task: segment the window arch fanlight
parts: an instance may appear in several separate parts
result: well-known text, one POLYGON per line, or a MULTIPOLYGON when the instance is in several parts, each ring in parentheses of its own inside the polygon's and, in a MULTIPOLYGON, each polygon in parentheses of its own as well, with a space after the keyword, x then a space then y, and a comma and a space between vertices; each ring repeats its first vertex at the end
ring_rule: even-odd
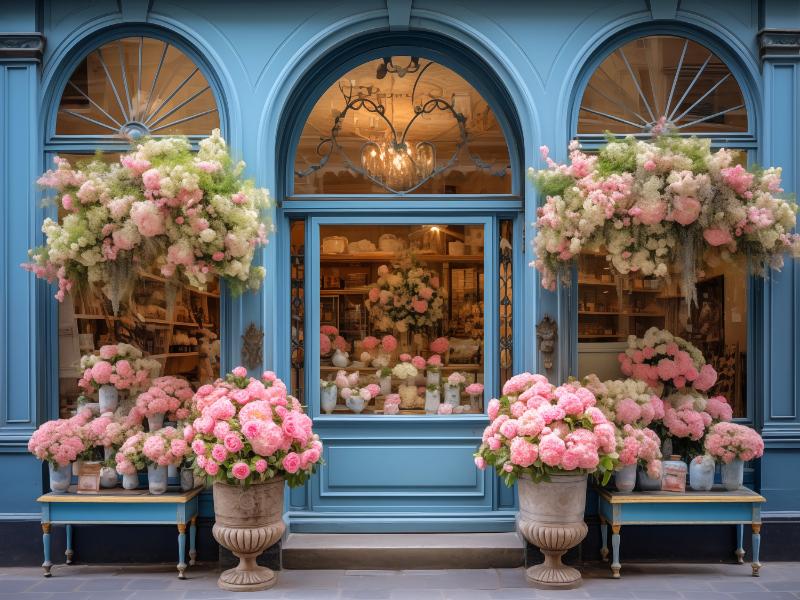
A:
POLYGON ((161 38, 136 35, 112 39, 91 50, 80 60, 65 85, 59 100, 55 124, 55 135, 63 140, 79 136, 103 137, 127 141, 147 135, 207 135, 211 130, 220 126, 219 108, 213 88, 198 64, 174 44, 161 38))
POLYGON ((294 194, 510 194, 512 187, 512 172, 509 146, 502 127, 490 105, 477 88, 453 70, 435 60, 419 56, 391 55, 366 61, 351 69, 326 89, 316 101, 303 125, 294 156, 294 194))
POLYGON ((648 136, 655 132, 666 131, 681 135, 722 136, 749 133, 749 123, 746 102, 741 86, 727 64, 714 52, 696 41, 674 35, 648 35, 624 43, 605 57, 589 78, 579 106, 576 132, 578 136, 595 136, 609 131, 614 134, 648 136))

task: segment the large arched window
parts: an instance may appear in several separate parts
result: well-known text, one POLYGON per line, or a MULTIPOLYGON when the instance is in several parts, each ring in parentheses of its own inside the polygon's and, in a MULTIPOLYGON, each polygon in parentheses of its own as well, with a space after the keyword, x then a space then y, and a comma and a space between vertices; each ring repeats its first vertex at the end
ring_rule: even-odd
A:
MULTIPOLYGON (((50 168, 54 156, 66 157, 74 166, 93 159, 96 150, 103 150, 102 160, 113 163, 139 139, 145 136, 185 135, 194 141, 206 136, 215 128, 224 128, 217 96, 206 70, 173 40, 140 35, 105 37, 103 42, 80 57, 56 98, 45 141, 45 167, 50 168)), ((58 306, 59 374, 57 411, 61 417, 73 414, 82 396, 77 383, 80 376, 79 362, 81 355, 95 351, 105 344, 120 342, 130 343, 161 363, 161 374, 184 376, 195 385, 219 374, 220 289, 212 283, 205 292, 188 287, 176 293, 158 272, 140 268, 128 307, 115 317, 107 297, 77 289, 58 306)), ((64 218, 64 211, 51 208, 51 218, 64 218)))
POLYGON ((388 56, 366 62, 350 70, 320 96, 307 118, 297 146, 294 168, 294 194, 390 194, 413 193, 440 194, 509 194, 512 178, 508 144, 500 124, 489 104, 469 82, 449 68, 432 60, 413 56, 388 56))
MULTIPOLYGON (((745 165, 756 144, 745 94, 731 68, 715 52, 696 41, 672 35, 652 35, 633 39, 614 48, 589 73, 577 108, 573 133, 590 152, 604 142, 604 135, 648 137, 659 134, 708 137, 713 146, 738 150, 738 161, 745 165)), ((617 355, 625 347, 628 335, 642 336, 650 326, 668 330, 694 343, 719 373, 719 381, 710 392, 728 397, 736 417, 744 418, 753 414, 748 409, 748 361, 748 275, 744 261, 709 265, 697 283, 698 304, 689 308, 682 299, 677 276, 667 281, 632 275, 623 279, 613 276, 603 255, 589 254, 580 257, 578 277, 578 374, 598 373, 603 379, 620 377, 617 355)))

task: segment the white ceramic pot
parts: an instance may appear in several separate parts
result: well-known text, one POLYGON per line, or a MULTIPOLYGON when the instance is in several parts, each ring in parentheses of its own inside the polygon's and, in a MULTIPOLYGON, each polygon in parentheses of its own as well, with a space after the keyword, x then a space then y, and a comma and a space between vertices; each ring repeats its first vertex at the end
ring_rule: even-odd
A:
POLYGON ((721 465, 721 478, 723 487, 727 490, 732 491, 740 489, 743 485, 743 468, 744 464, 742 460, 736 459, 730 463, 721 465))
POLYGON ((66 493, 71 483, 72 473, 72 464, 70 463, 63 466, 48 462, 49 472, 50 488, 52 492, 59 493, 66 493))
POLYGON ((634 464, 625 466, 614 472, 615 485, 618 491, 623 492, 632 492, 636 483, 637 466, 635 462, 634 464))
POLYGON ((387 376, 379 377, 379 384, 381 392, 381 395, 386 396, 390 395, 392 392, 392 380, 391 375, 387 376))
POLYGON ((715 463, 713 459, 707 456, 697 456, 689 463, 689 487, 695 491, 708 491, 712 489, 714 481, 715 467, 715 463))
POLYGON ((349 354, 338 349, 335 351, 331 360, 333 365, 337 367, 342 368, 349 366, 349 354))
POLYGON ((446 383, 444 385, 444 401, 452 406, 456 406, 460 405, 460 386, 446 383))
POLYGON ((127 474, 123 474, 122 483, 122 487, 127 490, 133 490, 137 489, 139 484, 139 480, 138 473, 129 474, 125 473, 127 474))
POLYGON ((183 492, 191 491, 194 487, 194 474, 192 470, 187 468, 182 468, 180 472, 180 487, 183 492))
POLYGON ((440 385, 441 379, 441 371, 437 369, 435 370, 430 370, 430 369, 426 371, 426 385, 440 385))
POLYGON ((102 385, 99 389, 99 406, 100 414, 108 412, 113 412, 117 409, 119 398, 118 390, 112 385, 102 385))
POLYGON ((108 467, 102 467, 100 471, 100 487, 102 488, 109 489, 117 487, 118 483, 118 476, 114 468, 108 467))
POLYGON ((322 411, 327 414, 331 414, 335 409, 337 402, 338 388, 334 385, 332 386, 321 386, 320 405, 322 411))
POLYGON ((157 495, 165 493, 167 489, 167 467, 152 464, 148 464, 148 486, 150 494, 157 495))
POLYGON ((164 413, 157 413, 147 417, 148 425, 148 431, 153 432, 162 429, 163 427, 165 415, 164 413))
POLYGON ((528 568, 526 572, 526 580, 534 586, 549 589, 567 589, 577 587, 582 583, 579 570, 562 564, 561 557, 566 551, 580 543, 588 532, 584 517, 587 482, 587 476, 575 474, 557 474, 550 476, 550 481, 535 483, 528 477, 520 478, 518 482, 519 504, 518 528, 526 540, 539 548, 545 556, 544 563, 528 568))
POLYGON ((437 414, 440 404, 441 404, 440 393, 438 389, 431 390, 426 388, 425 397, 425 412, 428 414, 437 414))
POLYGON ((366 406, 366 402, 360 395, 354 395, 347 399, 345 403, 347 407, 355 413, 361 413, 366 406))

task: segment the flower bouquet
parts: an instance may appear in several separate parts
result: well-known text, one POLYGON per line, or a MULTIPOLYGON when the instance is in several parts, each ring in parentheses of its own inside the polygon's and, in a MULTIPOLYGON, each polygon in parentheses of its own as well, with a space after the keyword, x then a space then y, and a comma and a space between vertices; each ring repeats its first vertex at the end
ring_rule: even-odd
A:
POLYGON ((753 429, 743 425, 725 422, 720 422, 711 426, 705 439, 704 446, 706 453, 714 459, 722 464, 722 485, 729 490, 737 490, 743 485, 743 463, 762 456, 764 452, 764 443, 760 435, 753 429))
POLYGON ((369 402, 380 394, 380 386, 373 383, 360 388, 356 387, 345 387, 340 390, 340 394, 345 401, 346 406, 356 413, 362 412, 369 402))
POLYGON ((147 463, 146 458, 143 453, 143 445, 147 435, 143 431, 138 431, 126 439, 121 446, 115 456, 116 467, 116 471, 123 476, 123 488, 128 489, 136 489, 139 483, 138 472, 143 471, 147 463))
POLYGON ((162 428, 165 417, 171 421, 184 421, 190 416, 191 404, 194 393, 189 383, 183 378, 171 376, 164 376, 154 380, 149 388, 137 397, 136 408, 140 414, 148 419, 149 430, 152 432, 162 428))
POLYGON ((148 471, 148 483, 150 494, 160 494, 166 492, 168 480, 168 471, 167 467, 172 465, 176 466, 182 463, 189 450, 187 442, 183 437, 183 433, 170 426, 145 435, 142 445, 142 453, 146 460, 148 471))
POLYGON ((46 235, 46 245, 30 251, 31 262, 23 266, 39 277, 58 282, 57 298, 60 302, 75 283, 99 288, 111 299, 115 315, 130 292, 135 268, 158 264, 163 276, 174 281, 204 288, 211 277, 223 277, 234 295, 257 288, 264 276, 264 268, 252 265, 257 247, 266 243, 269 226, 261 212, 270 206, 269 194, 241 177, 245 164, 233 162, 218 129, 200 143, 199 152, 193 153, 188 138, 178 137, 143 140, 129 153, 121 156, 118 164, 108 164, 99 157, 78 164, 76 169, 64 158, 55 157, 55 167, 38 179, 39 184, 54 191, 59 205, 67 213, 61 223, 46 218, 41 229, 46 235))
POLYGON ((118 390, 135 390, 148 386, 152 378, 158 376, 161 366, 158 361, 143 357, 143 353, 136 347, 122 343, 101 346, 97 354, 83 355, 80 362, 83 374, 77 385, 88 392, 98 390, 99 394, 101 413, 114 411, 118 406, 118 390))
POLYGON ((369 291, 366 305, 376 329, 384 331, 410 332, 419 332, 432 328, 443 318, 446 295, 445 290, 440 288, 439 275, 414 263, 409 257, 392 267, 381 265, 378 269, 378 278, 369 291))
POLYGON ((729 421, 732 417, 732 410, 726 399, 721 396, 707 397, 697 392, 688 390, 683 392, 677 392, 664 399, 665 407, 663 420, 654 427, 669 447, 663 454, 678 454, 686 459, 690 459, 703 453, 704 438, 709 428, 715 423, 729 421))
POLYGON ((331 325, 322 325, 320 328, 320 355, 323 357, 327 357, 331 355, 334 350, 338 350, 342 352, 346 352, 349 346, 344 338, 340 336, 337 328, 331 325))
POLYGON ((630 137, 623 140, 610 139, 595 157, 583 153, 577 140, 569 144, 569 164, 559 164, 549 158, 547 146, 540 149, 548 168, 541 170, 529 169, 529 175, 547 200, 538 210, 534 266, 541 272, 543 287, 554 289, 558 278, 567 283, 571 265, 580 252, 605 250, 610 266, 621 275, 635 272, 654 277, 667 278, 671 264, 680 263, 683 293, 687 302, 696 301, 696 273, 710 257, 729 259, 738 254, 749 257, 760 273, 769 268, 781 268, 784 253, 800 256, 800 236, 792 232, 796 222, 796 204, 780 198, 781 168, 748 171, 734 163, 735 154, 725 148, 712 153, 709 139, 685 138, 663 135, 647 142, 630 137))
POLYGON ((50 477, 50 484, 52 492, 66 492, 70 486, 72 472, 71 463, 79 458, 87 449, 83 428, 91 418, 91 411, 84 409, 75 416, 68 419, 62 419, 47 421, 34 431, 28 442, 28 451, 34 455, 37 459, 48 462, 50 477))

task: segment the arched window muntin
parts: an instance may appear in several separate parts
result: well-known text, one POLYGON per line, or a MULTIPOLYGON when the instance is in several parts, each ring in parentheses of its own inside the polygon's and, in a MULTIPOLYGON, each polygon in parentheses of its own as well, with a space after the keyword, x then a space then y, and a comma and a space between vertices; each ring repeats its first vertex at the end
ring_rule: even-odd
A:
POLYGON ((338 199, 346 198, 367 199, 421 200, 434 196, 445 201, 458 201, 467 197, 521 199, 524 180, 522 135, 513 102, 502 84, 488 65, 479 63, 455 42, 447 47, 422 34, 408 33, 374 36, 341 46, 330 52, 310 69, 289 96, 279 130, 276 163, 278 197, 283 200, 338 199), (432 61, 450 69, 469 83, 488 104, 499 124, 508 146, 511 182, 509 194, 453 194, 447 195, 384 192, 373 194, 294 194, 295 157, 304 125, 315 105, 325 92, 348 72, 361 65, 388 56, 418 56, 421 60, 432 61))
MULTIPOLYGON (((202 52, 182 36, 167 29, 154 26, 117 25, 85 36, 70 49, 68 57, 58 65, 57 74, 50 83, 43 102, 44 117, 44 148, 46 152, 66 151, 82 153, 100 150, 106 152, 124 152, 130 147, 132 140, 117 134, 79 134, 75 135, 57 134, 56 130, 61 99, 73 74, 83 60, 93 52, 107 44, 128 38, 141 38, 154 40, 165 43, 182 53, 190 60, 207 82, 214 100, 219 121, 219 127, 224 138, 228 135, 229 124, 223 87, 219 78, 209 64, 203 58, 202 52)), ((197 134, 187 135, 193 146, 201 139, 209 135, 210 131, 205 134, 197 134)), ((154 137, 174 135, 155 132, 154 137)))
MULTIPOLYGON (((638 26, 612 36, 595 49, 590 59, 584 63, 576 80, 570 100, 571 108, 568 127, 569 139, 578 139, 586 151, 595 149, 605 144, 605 135, 601 133, 585 134, 578 133, 579 114, 583 97, 591 78, 604 61, 627 44, 642 38, 662 36, 680 38, 703 46, 723 62, 735 79, 741 92, 747 117, 747 130, 743 132, 701 132, 681 134, 688 137, 692 136, 711 139, 712 147, 735 147, 748 150, 748 158, 755 160, 758 147, 758 125, 760 112, 757 100, 757 84, 748 70, 741 63, 727 45, 705 31, 670 23, 662 23, 647 27, 638 26)), ((636 134, 623 133, 619 136, 633 135, 638 138, 647 139, 651 134, 644 132, 636 134)), ((681 97, 676 90, 675 95, 681 97)))

